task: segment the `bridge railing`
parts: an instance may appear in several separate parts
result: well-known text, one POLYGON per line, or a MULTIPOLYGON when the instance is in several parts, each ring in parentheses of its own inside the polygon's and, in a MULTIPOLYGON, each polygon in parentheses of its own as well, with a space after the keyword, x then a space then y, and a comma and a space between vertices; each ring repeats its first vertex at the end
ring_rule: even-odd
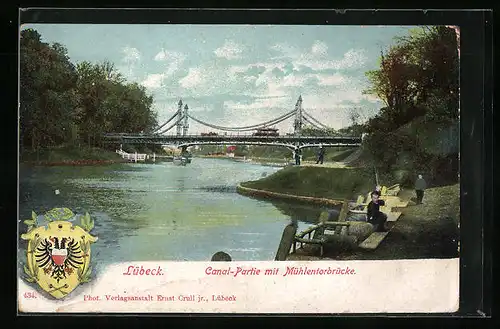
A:
MULTIPOLYGON (((116 154, 117 153, 123 157, 121 158, 128 160, 136 162, 140 161, 144 161, 147 159, 149 159, 149 155, 148 154, 130 153, 125 152, 122 150, 116 150, 116 154)), ((155 156, 153 153, 153 158, 154 160, 155 156)))
POLYGON ((216 135, 201 135, 197 134, 183 135, 164 135, 154 134, 150 135, 132 134, 114 134, 105 134, 104 138, 129 139, 160 139, 164 138, 173 140, 178 139, 180 140, 191 139, 218 140, 223 139, 230 139, 247 138, 264 140, 271 139, 279 140, 281 139, 286 140, 290 139, 311 140, 323 139, 326 140, 341 140, 360 141, 364 138, 360 136, 301 136, 289 135, 267 136, 257 136, 250 134, 238 134, 216 135))

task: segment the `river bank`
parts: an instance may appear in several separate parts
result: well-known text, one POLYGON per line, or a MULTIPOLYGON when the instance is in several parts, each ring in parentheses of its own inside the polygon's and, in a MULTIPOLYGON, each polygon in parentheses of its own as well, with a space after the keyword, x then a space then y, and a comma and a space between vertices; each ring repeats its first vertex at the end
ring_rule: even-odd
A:
POLYGON ((72 146, 61 146, 63 147, 58 147, 43 149, 38 152, 25 150, 20 155, 20 162, 26 165, 47 166, 74 166, 97 165, 102 165, 125 162, 120 155, 112 151, 96 147, 92 147, 84 146, 80 147, 72 146))
MULTIPOLYGON (((264 147, 264 150, 255 150, 247 155, 229 155, 225 153, 211 154, 194 154, 195 157, 204 158, 213 158, 231 160, 238 162, 246 162, 259 165, 278 166, 284 167, 287 166, 292 165, 296 162, 292 157, 291 151, 282 152, 274 149, 267 152, 264 147)), ((327 150, 324 160, 325 163, 316 165, 317 156, 316 151, 317 150, 308 148, 303 150, 301 165, 306 166, 320 166, 334 168, 342 168, 347 166, 343 162, 359 149, 353 148, 336 148, 333 150, 327 150)))
MULTIPOLYGON (((290 260, 315 260, 326 259, 359 260, 406 259, 433 258, 447 258, 458 257, 460 202, 459 183, 448 185, 438 186, 427 189, 422 204, 415 204, 415 190, 402 188, 398 196, 404 201, 408 201, 408 207, 397 209, 403 213, 387 237, 376 250, 339 250, 327 252, 322 259, 316 256, 296 254, 291 256, 290 260)), ((359 195, 365 195, 375 184, 372 172, 363 168, 290 167, 281 170, 267 177, 254 181, 243 182, 237 192, 252 197, 266 199, 286 199, 311 203, 319 205, 343 199, 354 200, 359 195)))
POLYGON ((351 200, 355 199, 358 194, 366 194, 375 184, 373 173, 365 168, 339 168, 308 166, 289 166, 267 177, 254 181, 241 182, 241 186, 252 189, 268 191, 275 193, 298 195, 308 197, 334 199, 346 199, 351 200))
POLYGON ((397 210, 402 212, 400 219, 395 223, 390 232, 377 249, 373 250, 358 249, 354 250, 330 250, 326 252, 323 258, 299 253, 289 256, 288 260, 383 260, 406 259, 449 258, 459 257, 459 242, 460 236, 459 232, 460 210, 459 184, 450 185, 431 188, 427 190, 422 204, 415 204, 415 191, 407 189, 400 190, 399 197, 404 201, 409 201, 408 206, 397 210))
POLYGON ((407 189, 402 190, 399 195, 401 199, 410 201, 408 207, 400 209, 402 215, 385 239, 376 250, 371 251, 359 250, 352 252, 342 252, 337 255, 332 255, 335 259, 348 260, 370 260, 403 259, 444 258, 452 258, 459 257, 459 248, 460 192, 459 184, 450 185, 430 188, 426 190, 423 203, 418 205, 413 202, 415 198, 415 191, 407 189))

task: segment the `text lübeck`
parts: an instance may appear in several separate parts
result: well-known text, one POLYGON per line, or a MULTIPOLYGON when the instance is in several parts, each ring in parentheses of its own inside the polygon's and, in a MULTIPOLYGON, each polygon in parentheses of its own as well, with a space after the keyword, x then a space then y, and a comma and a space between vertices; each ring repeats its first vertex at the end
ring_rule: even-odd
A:
POLYGON ((164 274, 161 267, 160 266, 153 268, 144 268, 141 264, 140 268, 139 266, 128 266, 126 271, 122 274, 124 275, 145 276, 143 275, 149 276, 153 276, 164 275, 164 274))
POLYGON ((230 301, 236 301, 236 296, 234 295, 229 296, 219 295, 212 295, 212 301, 221 301, 225 302, 230 301))

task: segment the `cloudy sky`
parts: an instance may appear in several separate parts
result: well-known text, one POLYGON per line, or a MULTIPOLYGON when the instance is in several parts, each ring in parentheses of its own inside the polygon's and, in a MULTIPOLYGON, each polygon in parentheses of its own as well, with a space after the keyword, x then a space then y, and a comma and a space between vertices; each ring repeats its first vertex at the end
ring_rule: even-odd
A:
MULTIPOLYGON (((395 36, 406 34, 411 27, 381 26, 332 26, 194 25, 86 25, 34 24, 22 28, 34 28, 41 34, 44 42, 58 42, 67 47, 70 58, 75 63, 87 60, 94 62, 110 60, 129 81, 136 81, 145 86, 154 98, 160 124, 176 112, 179 99, 188 104, 192 115, 207 122, 230 127, 246 126, 266 121, 293 110, 298 97, 302 95, 304 109, 327 126, 338 128, 348 124, 347 114, 355 107, 365 118, 376 113, 382 103, 374 97, 361 94, 368 84, 364 72, 377 68, 381 47, 386 48, 392 44, 395 36)), ((276 126, 283 133, 292 131, 293 117, 276 126)), ((190 132, 206 132, 214 130, 190 121, 190 132)))

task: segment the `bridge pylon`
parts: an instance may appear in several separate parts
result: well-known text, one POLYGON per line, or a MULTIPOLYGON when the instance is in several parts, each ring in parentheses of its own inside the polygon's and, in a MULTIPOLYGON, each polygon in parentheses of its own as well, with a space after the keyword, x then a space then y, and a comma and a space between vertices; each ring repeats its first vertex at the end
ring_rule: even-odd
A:
POLYGON ((184 117, 183 122, 183 136, 186 136, 188 133, 189 124, 188 123, 188 108, 189 110, 187 103, 184 107, 184 111, 183 113, 184 117))
POLYGON ((178 111, 176 127, 176 134, 177 136, 181 136, 181 132, 182 126, 183 125, 180 119, 181 119, 182 115, 182 104, 183 106, 182 100, 179 100, 178 107, 178 111))
POLYGON ((301 130, 303 125, 302 106, 302 99, 301 95, 300 95, 296 103, 295 107, 295 111, 294 130, 294 135, 296 136, 300 136, 301 134, 301 130))

